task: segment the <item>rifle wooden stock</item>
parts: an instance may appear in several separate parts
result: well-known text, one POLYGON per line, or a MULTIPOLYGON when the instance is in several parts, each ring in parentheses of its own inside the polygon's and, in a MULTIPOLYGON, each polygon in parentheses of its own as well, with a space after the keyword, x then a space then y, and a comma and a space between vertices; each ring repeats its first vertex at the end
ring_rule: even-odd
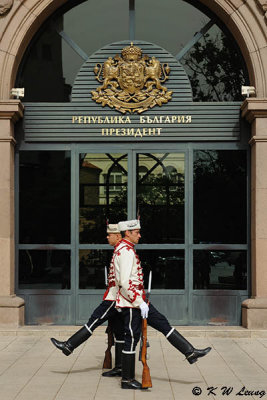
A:
POLYGON ((103 369, 111 369, 112 367, 112 360, 111 347, 113 346, 114 342, 112 327, 110 323, 108 321, 108 325, 106 331, 106 332, 108 336, 108 344, 107 348, 105 352, 105 356, 103 364, 103 369))
POLYGON ((143 319, 142 322, 142 336, 143 344, 141 354, 141 360, 143 365, 142 382, 142 388, 150 388, 152 387, 152 383, 150 373, 149 366, 148 368, 146 357, 147 359, 147 319, 143 319))

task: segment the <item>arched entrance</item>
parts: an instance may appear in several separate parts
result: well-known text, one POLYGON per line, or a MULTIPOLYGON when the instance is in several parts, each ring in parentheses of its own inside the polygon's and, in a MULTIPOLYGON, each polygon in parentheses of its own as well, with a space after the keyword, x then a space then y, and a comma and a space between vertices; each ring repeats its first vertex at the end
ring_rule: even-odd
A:
MULTIPOLYGON (((16 53, 11 49, 13 44, 8 42, 9 48, 9 56, 5 59, 4 66, 4 74, 2 75, 3 79, 5 79, 6 82, 10 82, 10 79, 6 79, 7 75, 10 76, 10 72, 12 72, 14 77, 14 73, 15 69, 11 68, 7 68, 7 66, 9 61, 10 65, 15 65, 12 60, 12 58, 11 54, 12 54, 16 53)), ((230 10, 233 15, 237 17, 245 10, 245 6, 244 4, 244 8, 242 4, 237 6, 233 5, 232 4, 232 9, 230 10)), ((255 81, 262 79, 260 77, 259 79, 260 73, 260 67, 259 65, 258 72, 259 72, 257 76, 257 74, 256 67, 253 73, 251 71, 252 83, 253 83, 255 77, 255 81), (254 76, 254 72, 255 70, 256 72, 254 76)), ((214 2, 214 7, 220 7, 217 9, 222 10, 224 5, 223 2, 214 2)), ((6 85, 2 85, 2 93, 7 93, 7 88, 9 87, 5 84, 6 85)), ((261 89, 264 93, 264 88, 267 87, 263 84, 258 86, 260 91, 261 89)), ((260 46, 259 47, 259 52, 257 48, 255 55, 258 52, 259 57, 261 57, 261 53, 260 46)), ((220 18, 224 19, 226 15, 222 13, 220 18)), ((6 32, 8 32, 8 29, 12 29, 12 24, 10 24, 6 32)), ((243 28, 242 29, 241 27, 239 32, 236 32, 236 36, 238 37, 239 33, 243 28)), ((27 25, 26 27, 25 24, 23 29, 27 30, 27 25)), ((252 63, 248 63, 249 68, 250 67, 252 63)), ((244 38, 246 38, 245 32, 244 34, 244 38)), ((249 39, 247 39, 247 43, 249 43, 249 39)), ((24 35, 24 39, 27 40, 27 39, 24 35)), ((38 10, 36 10, 37 15, 38 14, 38 10)), ((18 30, 16 29, 15 28, 14 32, 18 30)), ((56 147, 54 147, 55 151, 56 147)), ((256 286, 253 287, 257 287, 257 284, 256 286)), ((254 14, 257 15, 257 13, 254 14)), ((243 52, 246 53, 246 51, 243 52)), ((253 45, 251 48, 252 49, 253 45)))
MULTIPOLYGON (((25 103, 24 136, 18 155, 20 170, 20 212, 19 223, 21 240, 18 244, 18 292, 28 303, 28 322, 82 323, 100 300, 104 287, 104 266, 108 264, 111 253, 105 239, 105 218, 113 222, 141 214, 142 242, 138 247, 145 273, 153 269, 153 300, 174 324, 239 323, 241 303, 248 295, 247 198, 248 157, 247 146, 240 143, 239 102, 215 102, 207 103, 193 102, 190 82, 180 63, 164 49, 150 43, 138 41, 133 44, 126 42, 113 43, 99 50, 85 61, 74 82, 70 103, 25 103), (155 83, 148 81, 147 88, 154 87, 152 93, 161 94, 163 103, 139 113, 114 113, 112 102, 118 86, 113 74, 109 85, 97 91, 93 72, 101 82, 98 71, 111 65, 114 69, 125 62, 128 69, 146 64, 149 69, 156 58, 160 64, 170 75, 164 92, 161 88, 157 91, 155 83), (133 55, 142 50, 144 54, 133 64, 122 59, 128 50, 133 55), (172 100, 166 101, 163 93, 169 93, 172 100), (110 98, 108 93, 116 88, 110 98), (32 228, 37 219, 39 224, 32 228)), ((117 97, 114 104, 125 107, 130 103, 117 97)), ((133 103, 136 109, 145 103, 142 96, 142 101, 133 103)), ((242 137, 247 131, 242 127, 242 137)))

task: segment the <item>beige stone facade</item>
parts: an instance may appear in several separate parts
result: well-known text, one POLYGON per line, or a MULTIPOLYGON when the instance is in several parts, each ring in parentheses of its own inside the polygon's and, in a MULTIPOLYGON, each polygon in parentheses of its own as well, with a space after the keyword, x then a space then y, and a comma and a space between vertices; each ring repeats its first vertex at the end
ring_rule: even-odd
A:
POLYGON ((13 325, 18 325, 23 323, 24 319, 24 301, 14 295, 15 280, 14 271, 15 258, 14 235, 14 146, 15 142, 13 133, 14 129, 14 122, 23 116, 23 108, 21 102, 17 100, 8 100, 4 101, 0 101, 0 157, 1 161, 0 184, 0 276, 1 287, 0 292, 0 320, 2 324, 13 325))
MULTIPOLYGON (((245 100, 242 106, 242 116, 252 124, 251 150, 252 154, 251 171, 251 252, 252 298, 245 301, 242 308, 243 320, 243 325, 249 328, 267 328, 267 213, 266 209, 267 191, 267 18, 267 0, 199 0, 216 14, 232 33, 240 47, 247 65, 251 83, 256 89, 256 97, 245 100)), ((9 2, 0 0, 3 11, 0 16, 0 157, 1 161, 0 180, 0 324, 23 324, 24 302, 14 294, 14 261, 15 257, 14 240, 14 146, 13 127, 17 119, 23 117, 23 108, 20 101, 11 99, 10 91, 14 84, 18 67, 24 53, 31 39, 46 18, 68 0, 16 0, 9 2)))

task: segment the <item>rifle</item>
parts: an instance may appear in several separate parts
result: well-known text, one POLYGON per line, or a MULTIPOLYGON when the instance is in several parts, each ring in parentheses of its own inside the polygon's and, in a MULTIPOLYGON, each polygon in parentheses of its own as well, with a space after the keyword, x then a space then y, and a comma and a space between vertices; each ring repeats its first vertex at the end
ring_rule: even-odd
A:
MULTIPOLYGON (((148 345, 147 338, 147 319, 143 319, 142 322, 142 341, 141 360, 143 365, 142 382, 142 388, 150 388, 152 387, 152 383, 150 374, 150 370, 147 364, 147 349, 148 345)), ((150 271, 147 298, 147 302, 149 305, 149 298, 151 287, 152 271, 150 271)))
MULTIPOLYGON (((108 344, 107 348, 105 352, 105 357, 103 363, 103 369, 111 369, 112 367, 112 359, 111 348, 114 344, 114 340, 113 333, 112 324, 109 319, 108 324, 108 325, 105 332, 108 336, 108 344)), ((106 287, 108 286, 107 269, 106 265, 105 267, 105 283, 106 287)))
POLYGON ((105 352, 105 356, 103 364, 103 369, 111 369, 112 367, 112 359, 111 348, 114 344, 114 340, 113 333, 112 325, 110 321, 108 321, 108 325, 106 329, 106 332, 108 336, 108 344, 107 348, 105 352))

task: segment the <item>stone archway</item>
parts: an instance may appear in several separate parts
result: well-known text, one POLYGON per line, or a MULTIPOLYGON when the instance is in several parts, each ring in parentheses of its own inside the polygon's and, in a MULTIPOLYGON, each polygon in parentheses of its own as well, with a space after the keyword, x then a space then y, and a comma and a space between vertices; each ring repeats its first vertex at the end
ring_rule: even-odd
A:
MULTIPOLYGON (((265 172, 267 168, 262 160, 267 160, 267 73, 264 67, 267 63, 267 20, 266 16, 267 0, 254 0, 249 2, 244 0, 200 0, 203 4, 212 10, 230 30, 238 43, 242 52, 248 68, 251 84, 256 87, 257 98, 246 100, 243 105, 243 114, 252 124, 252 224, 252 294, 253 298, 244 303, 244 324, 248 327, 267 327, 267 292, 267 272, 265 266, 267 258, 267 222, 261 217, 265 215, 265 199, 267 195, 267 178, 265 172)), ((22 107, 19 100, 10 100, 10 91, 14 84, 18 67, 24 52, 33 36, 48 16, 68 0, 29 0, 10 2, 7 9, 5 5, 7 1, 0 1, 6 10, 1 16, 0 43, 0 158, 6 160, 6 167, 0 175, 0 186, 1 200, 8 211, 7 223, 0 228, 0 266, 1 276, 0 293, 0 324, 4 321, 1 310, 22 309, 23 303, 14 296, 14 206, 13 202, 14 190, 13 180, 14 174, 14 147, 13 126, 16 119, 22 116, 22 107), (5 154, 9 154, 9 158, 1 158, 5 154)), ((14 314, 10 323, 16 324, 21 323, 21 312, 14 314)))
POLYGON ((267 60, 267 51, 266 47, 267 41, 267 0, 254 0, 249 2, 245 0, 218 0, 214 1, 210 0, 202 0, 200 1, 216 14, 232 33, 242 52, 247 65, 251 84, 257 88, 257 97, 267 97, 267 80, 266 67, 265 67, 267 60))
MULTIPOLYGON (((263 97, 267 96, 267 76, 264 68, 267 58, 267 20, 266 16, 267 0, 256 0, 249 2, 242 0, 201 0, 201 2, 215 13, 229 29, 235 38, 240 47, 248 67, 251 82, 257 89, 257 97, 263 97)), ((32 37, 48 16, 66 2, 66 0, 38 0, 34 1, 26 0, 14 4, 7 14, 1 17, 2 23, 0 34, 0 74, 1 78, 0 91, 0 98, 5 99, 9 98, 10 89, 14 83, 18 66, 25 50, 32 37)))

